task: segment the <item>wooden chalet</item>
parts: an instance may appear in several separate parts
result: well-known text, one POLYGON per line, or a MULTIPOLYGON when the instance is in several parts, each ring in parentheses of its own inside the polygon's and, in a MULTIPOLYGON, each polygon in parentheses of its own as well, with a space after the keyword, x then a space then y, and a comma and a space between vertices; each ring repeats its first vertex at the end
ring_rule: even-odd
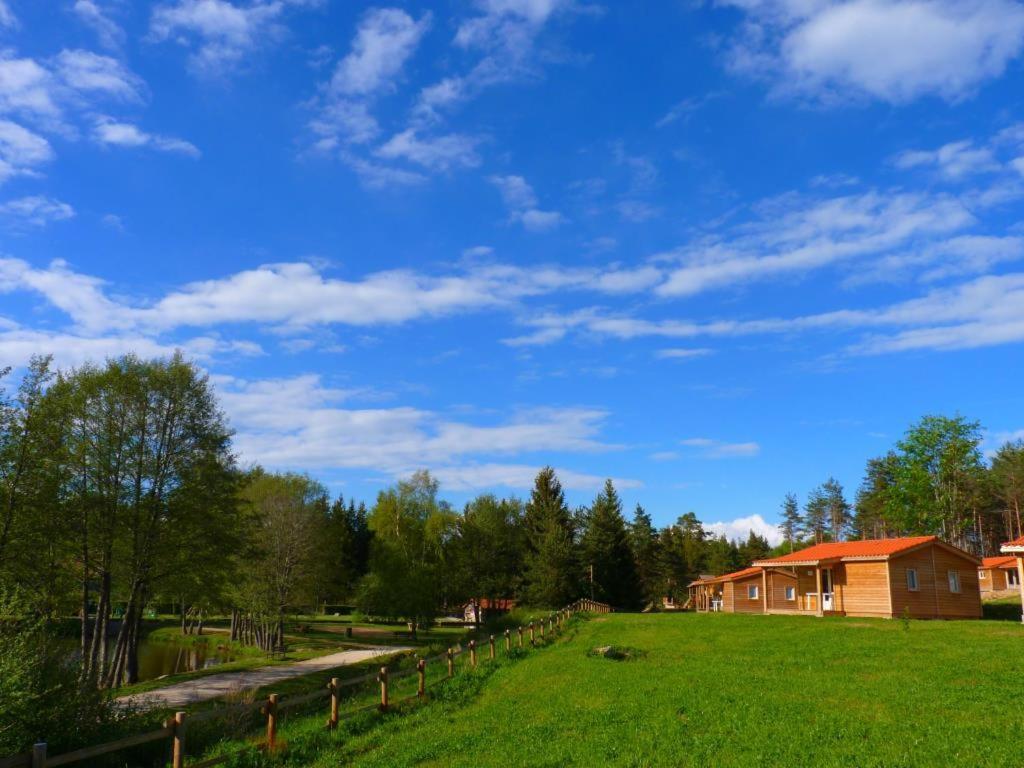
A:
POLYGON ((499 599, 477 598, 472 600, 463 607, 463 613, 464 621, 468 623, 477 623, 482 622, 497 615, 508 613, 515 608, 517 603, 514 599, 499 599))
MULTIPOLYGON (((982 612, 978 576, 979 559, 958 548, 940 541, 936 536, 913 537, 824 543, 779 557, 755 561, 753 566, 770 571, 788 571, 796 573, 796 599, 794 607, 769 607, 766 612, 898 618, 905 615, 915 618, 980 618, 982 612)), ((1019 550, 1024 553, 1024 542, 1019 550)))
POLYGON ((982 597, 987 598, 1005 597, 1018 594, 1020 590, 1020 575, 1018 571, 1017 559, 1010 555, 983 558, 982 562, 978 569, 979 585, 982 597))
POLYGON ((1001 552, 1014 557, 1017 569, 1017 581, 1022 600, 1022 622, 1024 622, 1024 536, 1002 545, 1001 552))
POLYGON ((797 576, 792 570, 751 567, 717 577, 703 577, 689 584, 690 604, 699 612, 766 613, 775 607, 787 607, 795 601, 797 576))

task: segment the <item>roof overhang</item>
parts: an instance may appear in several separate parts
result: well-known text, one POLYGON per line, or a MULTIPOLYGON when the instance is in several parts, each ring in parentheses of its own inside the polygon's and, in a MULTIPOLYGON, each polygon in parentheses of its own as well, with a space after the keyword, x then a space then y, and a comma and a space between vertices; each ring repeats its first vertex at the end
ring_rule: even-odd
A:
POLYGON ((752 564, 757 567, 768 568, 783 568, 805 566, 812 566, 817 567, 823 565, 829 565, 840 561, 840 558, 821 558, 819 559, 795 560, 787 560, 783 561, 771 560, 756 561, 752 564))
POLYGON ((1000 550, 1003 554, 1014 554, 1019 555, 1024 554, 1024 545, 1003 545, 1000 550))

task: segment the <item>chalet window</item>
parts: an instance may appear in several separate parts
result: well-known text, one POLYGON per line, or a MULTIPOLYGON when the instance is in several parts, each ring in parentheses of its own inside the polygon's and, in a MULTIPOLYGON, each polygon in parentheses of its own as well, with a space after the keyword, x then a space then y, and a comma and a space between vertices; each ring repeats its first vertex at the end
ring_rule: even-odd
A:
POLYGON ((785 589, 785 599, 788 601, 794 601, 796 598, 796 588, 793 586, 786 586, 785 589))
POLYGON ((759 590, 758 586, 754 585, 748 585, 747 590, 749 600, 754 600, 758 599, 759 594, 759 590))
POLYGON ((907 587, 909 591, 918 591, 919 587, 918 582, 918 574, 916 569, 908 569, 906 571, 906 575, 907 587))
POLYGON ((947 575, 950 593, 960 593, 961 591, 960 577, 958 571, 948 571, 947 575))

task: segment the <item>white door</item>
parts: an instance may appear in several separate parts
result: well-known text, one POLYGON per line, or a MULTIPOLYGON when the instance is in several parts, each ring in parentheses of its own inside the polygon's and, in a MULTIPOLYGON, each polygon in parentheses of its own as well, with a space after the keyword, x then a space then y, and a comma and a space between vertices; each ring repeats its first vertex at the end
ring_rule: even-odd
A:
POLYGON ((834 594, 832 573, 832 569, 822 569, 822 607, 824 611, 829 611, 834 610, 834 594))

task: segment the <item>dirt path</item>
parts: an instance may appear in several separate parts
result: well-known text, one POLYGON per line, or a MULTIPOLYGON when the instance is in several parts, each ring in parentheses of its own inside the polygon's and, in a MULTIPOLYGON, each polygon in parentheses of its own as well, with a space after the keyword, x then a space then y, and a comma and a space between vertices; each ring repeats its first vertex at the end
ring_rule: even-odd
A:
POLYGON ((357 663, 379 657, 414 650, 412 647, 372 647, 365 650, 347 650, 328 655, 296 662, 242 671, 210 675, 147 692, 122 697, 117 700, 143 709, 166 708, 179 708, 239 691, 261 687, 284 680, 357 663))

